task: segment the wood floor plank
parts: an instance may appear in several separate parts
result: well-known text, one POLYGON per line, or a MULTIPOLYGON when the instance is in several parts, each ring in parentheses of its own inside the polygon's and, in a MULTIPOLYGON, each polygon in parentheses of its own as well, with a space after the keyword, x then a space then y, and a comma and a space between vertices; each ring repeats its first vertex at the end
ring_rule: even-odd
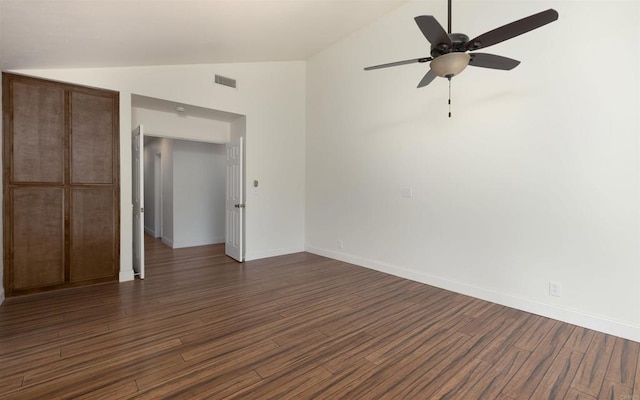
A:
POLYGON ((524 331, 519 339, 515 342, 515 346, 527 351, 534 351, 544 338, 546 334, 557 326, 559 322, 548 318, 537 316, 533 316, 530 318, 535 322, 524 331))
POLYGON ((158 385, 146 390, 140 391, 135 397, 135 399, 144 400, 169 399, 195 399, 222 398, 237 392, 262 380, 255 372, 251 371, 240 373, 228 373, 222 374, 216 373, 214 369, 203 369, 205 368, 192 371, 188 374, 182 375, 178 378, 167 379, 162 385, 158 385))
POLYGON ((282 350, 279 354, 272 356, 265 364, 256 366, 255 370, 261 377, 266 378, 284 370, 291 370, 310 364, 322 365, 335 357, 342 351, 348 352, 352 349, 357 348, 364 343, 370 342, 373 337, 363 332, 335 338, 323 337, 319 340, 291 347, 280 346, 282 350))
POLYGON ((444 374, 439 377, 441 381, 434 381, 434 385, 438 387, 436 391, 430 394, 430 398, 445 400, 453 400, 461 398, 461 393, 465 392, 479 382, 490 367, 488 363, 476 357, 474 357, 463 365, 460 369, 449 371, 454 373, 444 374))
POLYGON ((0 357, 3 357, 9 354, 14 353, 19 354, 23 351, 28 351, 31 349, 40 350, 40 346, 44 343, 49 343, 59 338, 59 332, 55 331, 50 331, 48 332, 40 332, 28 333, 20 335, 10 336, 0 340, 0 357))
MULTIPOLYGON (((511 351, 513 343, 526 331, 528 326, 534 322, 533 318, 528 318, 525 316, 512 320, 494 341, 490 343, 478 354, 478 358, 482 359, 493 365, 499 360, 503 358, 507 352, 511 351)), ((523 350, 528 355, 530 352, 523 350)))
POLYGON ((432 393, 440 388, 443 382, 449 379, 448 371, 450 373, 457 370, 451 368, 452 365, 456 364, 461 368, 465 365, 469 364, 473 359, 469 354, 470 349, 472 349, 474 344, 469 338, 459 346, 450 346, 445 350, 426 360, 418 359, 411 364, 411 369, 406 369, 395 374, 377 387, 373 394, 380 395, 384 398, 430 398, 432 393), (435 382, 438 378, 447 376, 439 382, 435 382))
POLYGON ((597 398, 584 393, 577 390, 573 388, 569 388, 566 395, 565 394, 564 400, 597 400, 597 398))
MULTIPOLYGON (((324 323, 340 316, 348 312, 350 310, 343 308, 323 310, 323 311, 296 319, 294 321, 281 319, 264 323, 258 326, 253 326, 248 329, 241 329, 236 331, 219 333, 207 326, 203 329, 199 328, 194 329, 187 335, 180 336, 181 341, 186 344, 185 358, 191 356, 186 354, 193 346, 199 346, 203 343, 211 344, 209 354, 216 354, 215 348, 226 348, 230 346, 237 348, 241 348, 256 342, 278 338, 294 329, 319 329, 324 323)), ((198 354, 197 350, 194 354, 198 354)))
POLYGON ((24 381, 24 385, 32 386, 65 376, 76 374, 82 371, 106 364, 110 366, 115 366, 128 363, 131 358, 142 357, 154 357, 159 354, 168 349, 173 349, 183 345, 178 339, 173 339, 163 342, 159 342, 146 346, 137 347, 133 346, 118 352, 111 352, 109 348, 102 351, 91 352, 73 357, 62 358, 54 362, 40 368, 32 369, 25 374, 24 381))
MULTIPOLYGON (((397 385, 393 390, 394 396, 401 398, 418 398, 422 396, 429 398, 434 391, 438 390, 446 384, 452 377, 458 371, 468 364, 474 362, 478 355, 491 341, 495 339, 510 321, 508 320, 494 320, 479 332, 472 336, 460 346, 456 347, 451 353, 440 362, 424 370, 425 365, 413 370, 402 385, 397 385)), ((489 369, 489 364, 477 358, 477 363, 480 369, 485 371, 489 369)), ((471 377, 467 377, 470 379, 469 386, 463 389, 471 388, 475 383, 471 377)))
POLYGON ((140 374, 136 377, 136 381, 139 387, 144 390, 164 385, 176 379, 196 373, 201 370, 207 370, 213 373, 220 374, 224 374, 234 371, 242 374, 252 370, 256 361, 267 359, 274 353, 277 353, 279 347, 271 341, 264 341, 262 342, 254 343, 248 346, 227 351, 222 350, 214 356, 205 356, 184 362, 181 357, 181 362, 166 366, 165 368, 156 368, 148 373, 140 374))
POLYGON ((636 400, 640 400, 640 357, 639 357, 637 362, 635 375, 634 384, 633 395, 638 399, 633 399, 636 400))
POLYGON ((377 365, 381 365, 391 359, 408 356, 412 354, 426 343, 436 343, 443 338, 449 333, 448 327, 443 324, 436 323, 428 325, 414 328, 403 335, 395 338, 380 346, 365 357, 369 361, 377 365))
POLYGON ((15 392, 22 386, 23 376, 20 374, 15 374, 9 373, 3 375, 0 379, 0 387, 3 388, 2 390, 10 393, 15 392))
POLYGON ((100 388, 78 396, 74 399, 81 400, 107 400, 129 398, 136 394, 138 389, 133 377, 130 381, 124 382, 119 382, 104 386, 100 388))
POLYGON ((571 346, 564 346, 556 357, 534 392, 532 398, 541 398, 552 400, 560 400, 564 399, 570 387, 570 385, 575 375, 584 355, 583 353, 572 351, 571 346))
POLYGON ((615 337, 597 332, 593 336, 592 340, 579 367, 575 377, 570 386, 576 390, 596 398, 600 393, 607 369, 613 350, 615 342, 615 337))
POLYGON ((543 324, 549 328, 540 343, 534 350, 522 367, 505 388, 502 393, 514 398, 530 398, 540 383, 552 364, 555 358, 571 335, 575 327, 570 325, 557 322, 553 324, 543 324))
POLYGON ((491 302, 489 306, 475 317, 466 325, 458 330, 460 332, 472 336, 483 329, 488 325, 492 323, 496 320, 502 317, 507 308, 491 302))
POLYGON ((166 364, 181 361, 174 356, 164 356, 155 354, 147 358, 135 358, 116 360, 102 363, 76 370, 72 373, 59 373, 51 371, 49 379, 27 385, 23 385, 21 389, 7 394, 6 399, 73 399, 83 396, 89 396, 93 393, 107 387, 115 388, 119 384, 129 384, 133 379, 134 374, 139 374, 154 368, 163 368, 166 364))
POLYGON ((414 380, 409 380, 409 377, 414 371, 427 369, 440 363, 458 349, 458 351, 465 351, 460 349, 469 340, 468 336, 459 333, 455 333, 439 338, 439 341, 433 341, 426 342, 414 353, 410 356, 391 359, 380 367, 376 372, 365 379, 359 382, 343 394, 342 398, 349 399, 384 398, 390 398, 392 392, 401 381, 404 384, 409 384, 414 380))
POLYGON ((337 373, 300 393, 299 398, 302 399, 327 400, 346 398, 346 393, 355 388, 360 382, 365 381, 380 370, 380 367, 365 360, 360 359, 337 373))
POLYGON ((26 374, 33 370, 32 365, 49 365, 57 361, 61 360, 61 354, 60 349, 47 349, 47 350, 27 352, 25 351, 18 352, 9 356, 2 356, 0 364, 0 372, 3 376, 20 375, 22 380, 26 374))
POLYGON ((333 375, 321 366, 306 368, 300 368, 289 371, 283 371, 278 374, 248 386, 225 398, 229 400, 243 400, 248 398, 270 400, 276 400, 297 399, 300 393, 331 377, 333 375))
POLYGON ((460 393, 460 398, 477 399, 493 399, 498 397, 507 384, 520 369, 531 353, 514 346, 508 346, 499 360, 490 367, 481 380, 469 387, 467 391, 460 393))
POLYGON ((605 379, 600 393, 598 397, 599 400, 615 400, 619 399, 628 400, 626 399, 634 400, 633 397, 632 389, 627 386, 622 384, 618 382, 610 381, 605 379))
POLYGON ((5 399, 328 399, 457 399, 542 400, 555 399, 590 400, 597 399, 640 400, 640 344, 601 333, 309 253, 299 253, 240 263, 225 256, 223 244, 172 250, 156 239, 145 237, 147 279, 92 286, 6 299, 0 310, 0 398, 5 399))
POLYGON ((604 380, 615 383, 615 384, 625 386, 633 390, 636 368, 640 354, 640 343, 634 342, 620 338, 616 338, 614 347, 604 380))
POLYGON ((589 346, 595 334, 595 331, 586 328, 580 327, 576 327, 571 335, 567 341, 566 346, 570 348, 573 352, 574 351, 582 353, 586 353, 589 346))

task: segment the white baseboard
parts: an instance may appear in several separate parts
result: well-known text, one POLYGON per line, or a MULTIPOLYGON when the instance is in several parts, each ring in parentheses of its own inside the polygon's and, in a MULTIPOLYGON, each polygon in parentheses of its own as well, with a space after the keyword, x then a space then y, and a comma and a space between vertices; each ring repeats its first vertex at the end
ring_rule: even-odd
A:
POLYGON ((121 267, 119 275, 119 282, 123 282, 135 280, 134 273, 132 266, 127 267, 129 268, 125 268, 121 267))
POLYGON ((502 305, 546 317, 635 341, 640 343, 640 327, 573 310, 543 303, 509 294, 497 292, 434 276, 426 273, 352 255, 311 246, 307 246, 306 251, 312 253, 408 279, 502 305))
POLYGON ((174 246, 173 241, 167 238, 163 237, 161 239, 162 243, 163 243, 168 246, 172 248, 174 248, 174 246))
POLYGON ((5 293, 4 289, 1 284, 0 287, 0 305, 4 302, 5 298, 5 293))
POLYGON ((284 255, 301 252, 303 252, 306 250, 303 248, 295 247, 293 248, 288 248, 274 249, 256 252, 246 253, 244 259, 246 261, 258 260, 259 259, 278 256, 284 255))
POLYGON ((152 229, 146 226, 144 228, 145 233, 149 234, 150 235, 155 238, 156 237, 155 235, 155 231, 152 229))
POLYGON ((183 242, 175 240, 174 239, 172 248, 180 248, 193 247, 225 243, 225 236, 215 237, 200 241, 195 241, 183 242))

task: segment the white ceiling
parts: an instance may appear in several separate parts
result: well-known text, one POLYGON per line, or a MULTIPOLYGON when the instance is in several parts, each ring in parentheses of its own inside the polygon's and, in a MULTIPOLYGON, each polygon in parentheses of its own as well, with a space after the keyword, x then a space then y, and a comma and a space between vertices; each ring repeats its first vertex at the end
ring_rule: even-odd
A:
POLYGON ((406 0, 0 0, 0 69, 99 67, 186 64, 236 62, 304 60, 406 2, 406 0))

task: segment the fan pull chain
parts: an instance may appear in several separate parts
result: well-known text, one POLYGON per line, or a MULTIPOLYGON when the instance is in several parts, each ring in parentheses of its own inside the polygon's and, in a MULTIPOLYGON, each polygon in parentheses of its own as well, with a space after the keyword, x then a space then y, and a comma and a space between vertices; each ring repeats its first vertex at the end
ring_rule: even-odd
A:
POLYGON ((448 116, 450 119, 452 114, 451 111, 451 77, 448 78, 449 84, 449 94, 448 105, 449 109, 448 116))

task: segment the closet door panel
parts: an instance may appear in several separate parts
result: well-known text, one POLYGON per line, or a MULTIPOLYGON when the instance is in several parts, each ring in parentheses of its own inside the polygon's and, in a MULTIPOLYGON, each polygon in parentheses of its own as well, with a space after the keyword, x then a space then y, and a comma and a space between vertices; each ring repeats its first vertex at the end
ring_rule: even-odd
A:
POLYGON ((115 262, 116 258, 115 250, 116 230, 114 193, 111 188, 72 188, 71 192, 70 211, 71 222, 70 231, 71 242, 70 257, 70 281, 74 282, 109 277, 113 277, 117 274, 115 262))
POLYGON ((12 285, 15 290, 49 286, 63 283, 65 279, 64 262, 64 190, 60 188, 26 188, 13 188, 10 192, 13 211, 12 222, 13 254, 13 262, 12 285))
POLYGON ((78 92, 71 92, 71 128, 72 132, 71 145, 71 184, 114 184, 114 116, 117 111, 112 97, 108 97, 78 92))
POLYGON ((64 103, 64 90, 60 88, 44 86, 36 86, 19 82, 13 82, 11 86, 13 97, 13 133, 10 139, 12 143, 12 182, 23 182, 62 183, 64 174, 64 146, 65 142, 64 103))

